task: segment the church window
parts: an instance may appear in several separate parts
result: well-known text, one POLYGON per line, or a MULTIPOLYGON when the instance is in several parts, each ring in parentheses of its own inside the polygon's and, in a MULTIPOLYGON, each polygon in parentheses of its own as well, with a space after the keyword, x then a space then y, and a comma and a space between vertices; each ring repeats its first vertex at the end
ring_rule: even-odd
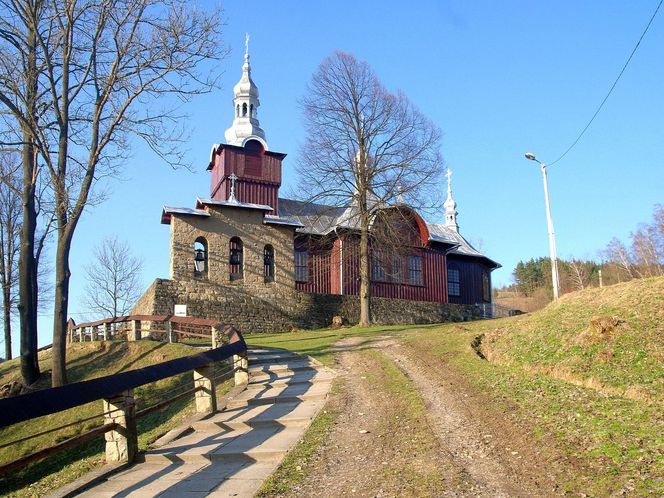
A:
POLYGON ((448 265, 448 292, 449 296, 460 296, 461 294, 460 289, 461 285, 460 278, 460 271, 457 265, 448 265))
POLYGON ((392 282, 398 284, 404 283, 404 267, 403 258, 399 256, 394 256, 392 259, 392 282))
POLYGON ((421 257, 416 255, 408 256, 408 280, 409 284, 414 285, 423 285, 422 271, 422 266, 421 257))
POLYGON ((309 278, 308 252, 299 250, 301 251, 296 250, 294 254, 295 256, 295 280, 298 282, 308 282, 309 278))
POLYGON ((381 282, 386 281, 385 269, 383 265, 383 254, 379 251, 373 251, 371 260, 372 264, 371 271, 371 279, 375 281, 381 282))
POLYGON ((208 255, 207 242, 205 238, 199 236, 194 243, 194 274, 197 276, 203 276, 207 275, 208 267, 208 255))
POLYGON ((243 278, 243 245, 242 240, 238 237, 233 237, 230 241, 229 248, 230 250, 229 255, 230 277, 231 280, 238 280, 243 278))
POLYGON ((264 249, 264 278, 265 282, 270 282, 274 281, 275 270, 274 267, 274 248, 270 245, 266 245, 264 249))
POLYGON ((242 105, 242 117, 246 117, 247 115, 247 105, 248 104, 244 103, 242 105))
POLYGON ((491 294, 490 283, 489 272, 483 269, 482 276, 483 301, 487 302, 491 302, 491 294))

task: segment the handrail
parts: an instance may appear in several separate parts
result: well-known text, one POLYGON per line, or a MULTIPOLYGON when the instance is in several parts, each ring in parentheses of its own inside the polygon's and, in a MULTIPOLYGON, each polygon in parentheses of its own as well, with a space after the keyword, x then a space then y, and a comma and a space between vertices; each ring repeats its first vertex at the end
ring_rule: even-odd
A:
MULTIPOLYGON (((247 346, 241 334, 235 328, 212 321, 205 320, 213 323, 228 336, 229 342, 221 347, 186 357, 179 358, 143 368, 48 389, 33 392, 13 397, 0 399, 0 428, 20 422, 55 413, 93 401, 108 398, 121 392, 198 368, 213 362, 222 361, 246 350, 247 346)), ((190 323, 192 319, 185 319, 183 321, 190 323)))

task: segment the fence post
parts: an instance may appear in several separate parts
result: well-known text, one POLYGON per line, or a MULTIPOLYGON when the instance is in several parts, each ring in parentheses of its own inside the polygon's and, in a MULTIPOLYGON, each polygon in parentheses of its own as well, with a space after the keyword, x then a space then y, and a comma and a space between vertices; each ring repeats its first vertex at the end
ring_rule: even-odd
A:
POLYGON ((214 363, 209 364, 195 369, 193 374, 194 380, 194 388, 202 387, 195 392, 195 408, 197 413, 213 413, 217 411, 216 394, 216 388, 214 378, 214 363))
POLYGON ((215 349, 221 345, 220 342, 219 332, 216 326, 212 325, 214 326, 211 326, 211 349, 215 349))
POLYGON ((94 342, 98 340, 99 333, 99 329, 98 326, 95 326, 91 327, 91 342, 94 342))
POLYGON ((248 362, 247 353, 248 352, 244 351, 233 356, 233 366, 235 370, 234 379, 236 386, 248 384, 249 379, 248 370, 248 362))
POLYGON ((111 324, 109 323, 105 323, 104 326, 103 335, 103 339, 104 341, 108 341, 110 339, 111 335, 111 324))
POLYGON ((169 343, 177 343, 178 339, 177 335, 173 330, 173 325, 169 318, 164 323, 166 333, 168 340, 169 343))
POLYGON ((116 428, 105 433, 106 447, 105 445, 106 463, 119 462, 133 462, 138 451, 138 442, 136 425, 134 396, 132 390, 128 390, 114 396, 103 400, 104 423, 107 424, 113 423, 118 424, 116 428))
POLYGON ((129 331, 128 338, 129 341, 135 341, 140 339, 142 337, 140 336, 141 330, 141 321, 139 320, 131 320, 131 327, 129 331))

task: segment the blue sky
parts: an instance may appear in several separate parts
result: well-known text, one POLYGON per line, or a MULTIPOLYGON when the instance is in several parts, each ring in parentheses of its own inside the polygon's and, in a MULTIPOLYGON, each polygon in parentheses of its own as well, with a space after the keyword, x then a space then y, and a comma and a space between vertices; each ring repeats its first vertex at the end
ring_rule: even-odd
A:
MULTIPOLYGON (((197 196, 209 196, 208 160, 211 144, 223 141, 223 133, 232 121, 232 87, 240 77, 245 32, 250 32, 252 75, 260 90, 259 117, 271 150, 289 153, 284 163, 284 190, 295 185, 294 169, 298 148, 306 136, 297 102, 319 62, 338 48, 368 61, 388 89, 402 89, 444 132, 441 153, 454 173, 453 186, 462 234, 504 267, 494 273, 494 285, 509 284, 516 261, 549 254, 541 176, 536 164, 522 156, 530 150, 546 163, 554 160, 570 145, 603 99, 656 7, 659 0, 625 1, 463 1, 359 2, 237 1, 224 2, 225 17, 218 27, 232 52, 222 63, 221 88, 186 105, 192 137, 187 149, 195 171, 174 171, 138 143, 123 170, 123 180, 109 182, 109 200, 85 213, 73 241, 70 312, 78 322, 85 318, 84 271, 95 245, 108 235, 119 234, 145 261, 143 279, 146 288, 156 277, 168 278, 169 227, 159 223, 162 205, 193 206, 197 196)), ((664 12, 660 12, 607 104, 579 144, 549 171, 551 203, 559 256, 594 258, 612 237, 627 238, 640 222, 649 221, 654 204, 664 202, 664 56, 664 12)), ((40 344, 51 343, 51 309, 40 318, 40 344)))

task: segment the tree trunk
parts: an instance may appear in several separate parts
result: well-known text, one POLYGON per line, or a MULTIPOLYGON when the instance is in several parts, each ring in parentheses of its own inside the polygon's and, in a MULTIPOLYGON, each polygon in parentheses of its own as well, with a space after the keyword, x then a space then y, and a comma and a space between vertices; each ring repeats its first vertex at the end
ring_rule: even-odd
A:
POLYGON ((363 327, 368 327, 371 323, 370 296, 370 268, 369 243, 368 226, 367 229, 361 228, 360 247, 360 320, 359 325, 363 327))
MULTIPOLYGON (((21 372, 24 383, 31 386, 40 377, 37 348, 38 333, 37 318, 37 267, 35 257, 35 236, 37 221, 37 215, 35 207, 35 200, 37 169, 37 152, 34 135, 28 123, 22 122, 23 145, 22 158, 23 179, 22 200, 23 226, 21 230, 19 260, 19 300, 21 372)), ((37 64, 37 46, 36 31, 38 13, 40 6, 38 2, 28 7, 27 12, 31 22, 27 23, 25 71, 26 82, 25 95, 25 116, 28 121, 35 119, 38 96, 37 79, 38 75, 37 64)))
MULTIPOLYGON (((39 377, 40 373, 37 350, 37 269, 34 254, 34 247, 36 224, 34 172, 36 167, 36 160, 33 145, 25 145, 23 152, 23 185, 22 198, 23 222, 20 239, 19 270, 19 302, 18 307, 20 319, 20 338, 21 372, 23 380, 26 385, 32 385, 39 377)), ((27 133, 23 133, 26 143, 30 142, 32 137, 27 133)))
POLYGON ((56 270, 55 283, 53 338, 52 356, 53 360, 52 375, 52 384, 53 388, 67 384, 66 365, 66 352, 68 301, 70 276, 69 257, 73 230, 67 229, 58 233, 57 247, 55 265, 56 270))
POLYGON ((5 352, 5 360, 8 360, 12 359, 11 330, 11 295, 10 290, 8 285, 6 288, 3 288, 3 303, 4 311, 3 315, 4 323, 4 330, 5 352))

